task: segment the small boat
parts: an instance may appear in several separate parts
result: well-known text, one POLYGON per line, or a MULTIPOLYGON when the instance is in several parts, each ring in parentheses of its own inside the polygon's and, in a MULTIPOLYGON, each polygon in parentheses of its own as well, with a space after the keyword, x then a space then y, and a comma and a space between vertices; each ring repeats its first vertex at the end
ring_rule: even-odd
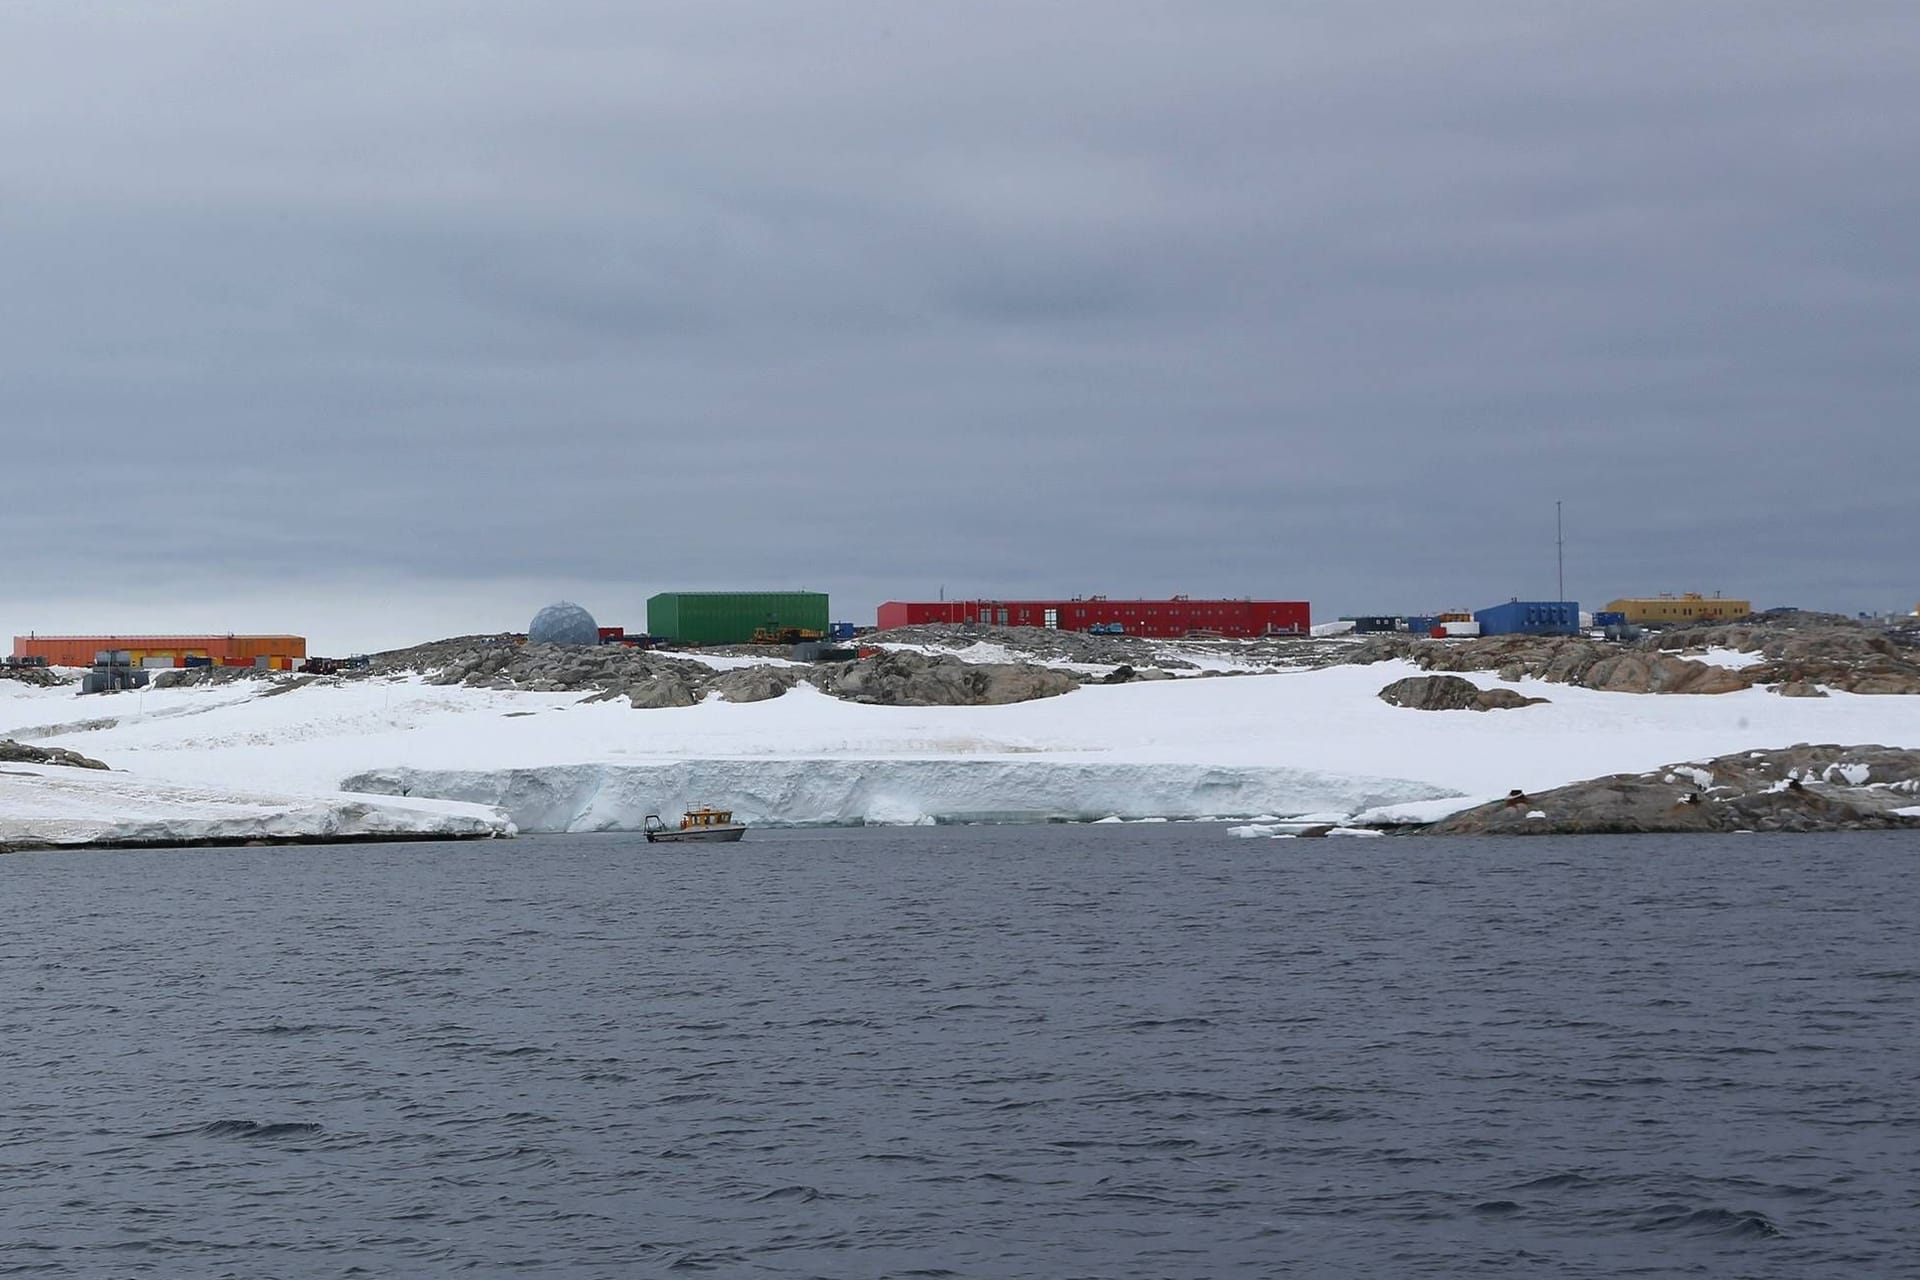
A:
POLYGON ((668 826, 657 814, 647 814, 642 825, 647 842, 673 842, 690 841, 729 842, 741 840, 747 829, 744 824, 735 822, 731 811, 706 807, 687 810, 677 828, 668 826))

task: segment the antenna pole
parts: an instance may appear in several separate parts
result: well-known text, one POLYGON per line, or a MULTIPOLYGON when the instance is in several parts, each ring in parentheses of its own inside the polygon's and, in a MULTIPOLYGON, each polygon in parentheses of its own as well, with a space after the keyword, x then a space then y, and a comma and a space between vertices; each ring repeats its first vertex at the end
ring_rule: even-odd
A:
POLYGON ((1564 542, 1562 516, 1562 500, 1556 500, 1556 541, 1558 580, 1558 591, 1557 600, 1565 601, 1564 578, 1564 542))

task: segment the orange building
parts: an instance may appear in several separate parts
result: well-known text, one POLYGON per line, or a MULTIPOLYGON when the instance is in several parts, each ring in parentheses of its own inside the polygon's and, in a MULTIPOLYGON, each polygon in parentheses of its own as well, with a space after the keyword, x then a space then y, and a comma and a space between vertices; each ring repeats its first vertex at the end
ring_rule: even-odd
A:
POLYGON ((50 666, 93 667, 99 652, 125 652, 131 665, 150 667, 179 667, 193 665, 247 666, 289 670, 307 656, 306 638, 292 635, 228 635, 216 636, 14 636, 12 653, 16 657, 40 657, 50 666))

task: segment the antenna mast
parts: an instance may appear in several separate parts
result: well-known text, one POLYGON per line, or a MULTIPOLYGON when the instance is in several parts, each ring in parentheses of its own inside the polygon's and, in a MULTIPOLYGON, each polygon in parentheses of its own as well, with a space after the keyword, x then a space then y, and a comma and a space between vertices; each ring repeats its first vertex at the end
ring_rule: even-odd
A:
POLYGON ((1558 583, 1558 591, 1557 600, 1564 602, 1565 598, 1564 581, 1564 543, 1561 500, 1556 500, 1556 540, 1558 583))

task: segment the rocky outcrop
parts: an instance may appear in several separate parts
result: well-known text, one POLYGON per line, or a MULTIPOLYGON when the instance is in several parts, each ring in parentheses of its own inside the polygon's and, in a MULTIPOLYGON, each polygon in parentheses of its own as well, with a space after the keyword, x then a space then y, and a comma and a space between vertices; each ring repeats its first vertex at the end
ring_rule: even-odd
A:
POLYGON ((739 703, 757 702, 777 698, 804 681, 810 673, 794 667, 757 666, 741 668, 719 674, 707 683, 707 692, 716 693, 725 701, 739 703))
POLYGON ((1480 711, 1515 708, 1546 703, 1548 699, 1527 697, 1506 689, 1484 690, 1462 677, 1448 675, 1403 678, 1388 685, 1377 695, 1391 705, 1420 710, 1467 710, 1480 711))
POLYGON ((1055 628, 991 626, 975 624, 927 624, 875 632, 862 637, 860 644, 903 645, 963 652, 977 644, 995 646, 1014 658, 1102 667, 1132 666, 1141 678, 1155 679, 1154 670, 1186 676, 1218 674, 1204 658, 1227 657, 1236 671, 1295 670, 1343 665, 1350 661, 1354 646, 1351 638, 1284 635, 1227 638, 1197 635, 1181 639, 1150 639, 1135 635, 1098 635, 1055 628))
POLYGON ((822 686, 835 696, 857 702, 887 705, 1001 705, 1061 695, 1078 687, 1080 681, 1070 673, 1028 664, 969 664, 949 655, 925 655, 910 651, 886 651, 832 672, 822 686))
POLYGON ((1015 654, 1090 665, 1130 665, 1141 670, 1154 666, 1172 669, 1193 669, 1194 663, 1159 652, 1160 645, 1136 635, 1093 635, 1086 632, 1040 627, 1011 627, 974 624, 926 624, 877 632, 863 639, 862 643, 907 644, 961 649, 975 644, 995 645, 1015 654))
POLYGON ((1910 635, 1880 626, 1826 614, 1785 614, 1737 623, 1670 630, 1648 638, 1648 642, 1665 651, 1718 648, 1759 655, 1762 660, 1738 672, 1748 685, 1766 686, 1786 696, 1819 696, 1820 687, 1852 693, 1909 695, 1920 694, 1920 649, 1910 635))
POLYGON ((375 674, 424 673, 430 683, 540 692, 584 692, 593 700, 626 699, 637 710, 691 706, 715 694, 729 702, 754 702, 777 698, 803 682, 849 701, 895 705, 995 705, 1058 695, 1078 687, 1081 678, 1071 673, 1022 663, 970 664, 948 655, 928 657, 912 651, 888 651, 851 663, 798 664, 773 662, 722 670, 677 654, 615 646, 520 645, 499 637, 472 637, 379 656, 374 663, 375 674))
POLYGON ((612 691, 613 696, 625 695, 634 709, 656 709, 691 706, 700 700, 691 683, 676 673, 665 673, 628 685, 622 690, 612 691))
POLYGON ((157 671, 153 674, 152 688, 160 689, 230 684, 239 681, 287 682, 290 677, 286 672, 248 666, 204 666, 157 671))
POLYGON ((1761 686, 1787 696, 1819 696, 1823 688, 1866 694, 1920 694, 1920 653, 1909 639, 1885 628, 1824 615, 1782 615, 1791 621, 1752 619, 1736 624, 1682 628, 1650 634, 1628 644, 1582 637, 1501 636, 1443 640, 1397 635, 1371 636, 1351 649, 1351 661, 1366 663, 1401 658, 1436 672, 1496 671, 1504 681, 1531 678, 1611 692, 1717 694, 1761 686), (1687 655, 1717 648, 1759 655, 1760 661, 1739 668, 1703 662, 1687 655))
POLYGON ((46 667, 39 667, 0 665, 0 680, 9 680, 38 687, 51 687, 68 683, 68 678, 46 667))
POLYGON ((1920 751, 1882 747, 1803 744, 1782 750, 1745 752, 1638 774, 1613 775, 1528 796, 1520 793, 1452 816, 1424 829, 1428 834, 1507 835, 1860 830, 1920 827, 1920 817, 1896 811, 1920 806, 1920 751))
POLYGON ((1748 687, 1740 672, 1668 654, 1645 652, 1598 639, 1512 636, 1446 640, 1385 636, 1370 638, 1357 647, 1354 660, 1368 663, 1402 657, 1431 672, 1496 671, 1502 680, 1536 679, 1612 692, 1709 694, 1729 692, 1748 687))
POLYGON ((22 743, 9 739, 0 740, 0 763, 24 763, 63 766, 88 769, 105 770, 110 767, 104 763, 64 748, 45 748, 22 743))
POLYGON ((1749 686, 1737 670, 1691 660, 1664 653, 1646 654, 1637 652, 1604 656, 1586 668, 1579 682, 1585 687, 1608 692, 1639 692, 1710 695, 1738 691, 1749 686))
POLYGON ((1153 681, 1176 679, 1171 672, 1159 667, 1150 667, 1138 669, 1129 664, 1123 664, 1098 679, 1098 683, 1111 685, 1129 683, 1136 681, 1153 681))

